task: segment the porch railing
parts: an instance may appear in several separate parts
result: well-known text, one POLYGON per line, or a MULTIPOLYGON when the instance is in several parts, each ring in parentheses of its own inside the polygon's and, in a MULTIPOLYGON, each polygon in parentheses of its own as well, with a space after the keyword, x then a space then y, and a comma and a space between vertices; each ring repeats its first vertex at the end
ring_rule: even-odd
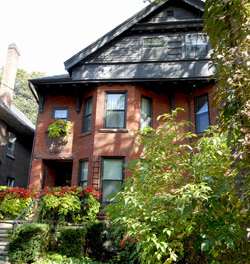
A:
POLYGON ((39 200, 43 197, 44 193, 43 191, 36 199, 32 201, 26 209, 12 222, 13 229, 14 227, 17 222, 29 209, 32 205, 33 205, 39 200))

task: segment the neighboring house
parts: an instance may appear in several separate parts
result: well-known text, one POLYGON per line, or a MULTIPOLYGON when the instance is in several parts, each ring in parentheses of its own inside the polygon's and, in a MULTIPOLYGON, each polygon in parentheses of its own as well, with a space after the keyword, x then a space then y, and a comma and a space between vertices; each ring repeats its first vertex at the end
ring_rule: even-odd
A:
POLYGON ((107 198, 110 193, 117 191, 117 183, 121 182, 130 174, 124 171, 122 164, 140 157, 139 150, 133 150, 134 139, 130 134, 147 125, 156 129, 160 124, 156 119, 160 114, 169 113, 178 106, 185 109, 178 118, 189 120, 196 125, 190 129, 199 135, 214 122, 215 112, 211 107, 214 81, 209 79, 213 71, 209 57, 210 51, 210 44, 206 35, 202 33, 204 4, 201 0, 170 0, 165 3, 150 5, 66 61, 65 66, 68 74, 32 80, 31 81, 39 96, 39 112, 33 159, 30 178, 30 187, 56 186, 67 185, 92 185, 98 187, 103 191, 102 202, 107 202, 107 198), (53 144, 48 137, 47 124, 49 120, 58 117, 72 121, 72 129, 68 143, 60 146, 57 142, 53 144))
POLYGON ((15 44, 11 44, 8 48, 7 58, 0 86, 0 185, 3 186, 7 185, 13 187, 15 186, 27 188, 30 163, 34 134, 35 130, 33 125, 22 112, 18 110, 15 106, 11 105, 12 95, 14 87, 19 55, 19 52, 15 44))

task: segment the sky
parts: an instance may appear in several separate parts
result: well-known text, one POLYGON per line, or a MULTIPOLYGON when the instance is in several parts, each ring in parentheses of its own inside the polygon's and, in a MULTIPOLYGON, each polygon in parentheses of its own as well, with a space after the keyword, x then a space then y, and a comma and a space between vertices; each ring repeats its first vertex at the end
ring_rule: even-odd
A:
POLYGON ((0 67, 4 66, 8 49, 8 45, 12 43, 16 44, 21 54, 19 60, 19 67, 29 72, 37 71, 43 72, 48 76, 66 73, 64 66, 64 62, 78 52, 129 18, 142 9, 147 5, 141 0, 0 0, 0 23, 1 27, 0 34, 0 67))

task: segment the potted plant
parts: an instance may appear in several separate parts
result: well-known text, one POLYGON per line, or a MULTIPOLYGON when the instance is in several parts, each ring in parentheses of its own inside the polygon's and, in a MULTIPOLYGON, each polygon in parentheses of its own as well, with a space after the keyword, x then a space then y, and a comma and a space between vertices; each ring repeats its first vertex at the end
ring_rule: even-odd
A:
POLYGON ((63 120, 58 118, 56 119, 50 120, 48 123, 48 136, 52 138, 59 137, 64 137, 63 140, 64 141, 68 141, 70 132, 71 124, 71 122, 69 121, 63 120))

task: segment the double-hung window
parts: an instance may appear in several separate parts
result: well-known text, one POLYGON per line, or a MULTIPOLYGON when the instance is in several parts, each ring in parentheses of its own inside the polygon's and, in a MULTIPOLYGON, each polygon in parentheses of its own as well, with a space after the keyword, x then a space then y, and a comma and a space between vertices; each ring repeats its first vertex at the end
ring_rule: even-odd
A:
POLYGON ((105 106, 106 112, 105 110, 104 128, 125 128, 126 126, 126 93, 122 92, 108 93, 107 91, 106 96, 106 102, 105 106))
POLYGON ((83 187, 87 187, 88 170, 88 160, 84 159, 86 160, 82 160, 80 161, 79 176, 79 186, 83 187))
POLYGON ((150 98, 144 97, 142 95, 141 100, 141 110, 140 123, 140 127, 143 128, 147 126, 152 127, 152 100, 150 98))
POLYGON ((209 107, 208 98, 208 94, 203 94, 202 96, 196 97, 194 102, 195 104, 195 117, 196 133, 201 133, 205 131, 203 130, 209 129, 210 122, 209 113, 209 107))
POLYGON ((16 136, 12 133, 10 131, 9 135, 8 144, 7 155, 12 156, 10 157, 14 157, 15 144, 16 140, 16 136))
POLYGON ((111 195, 116 193, 119 191, 122 184, 123 180, 124 169, 123 168, 124 158, 103 158, 102 161, 102 191, 103 193, 102 198, 102 202, 109 202, 109 199, 111 195))
POLYGON ((54 108, 52 114, 52 119, 57 119, 57 118, 67 121, 68 119, 68 108, 54 108))
POLYGON ((89 132, 91 131, 91 127, 92 111, 92 104, 93 100, 92 97, 85 100, 84 108, 84 112, 83 127, 83 131, 81 132, 86 133, 84 132, 89 132))

